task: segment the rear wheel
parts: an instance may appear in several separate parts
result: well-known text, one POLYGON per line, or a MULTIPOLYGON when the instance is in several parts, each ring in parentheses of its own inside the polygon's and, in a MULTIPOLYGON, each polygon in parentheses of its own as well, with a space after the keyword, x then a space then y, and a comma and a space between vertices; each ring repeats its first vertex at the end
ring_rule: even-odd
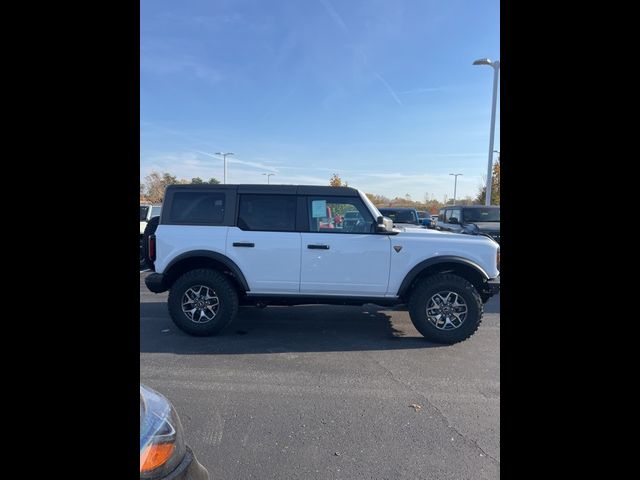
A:
POLYGON ((237 293, 227 278, 222 274, 214 270, 206 269, 198 269, 187 272, 177 279, 171 288, 169 293, 168 304, 170 315, 177 327, 188 334, 198 336, 212 336, 217 334, 235 318, 238 308, 238 298, 237 293))
POLYGON ((452 344, 462 341, 470 337, 479 327, 483 313, 483 302, 475 287, 470 282, 463 278, 452 274, 436 274, 421 281, 415 287, 409 299, 409 311, 412 322, 416 328, 426 339, 437 343, 452 344))

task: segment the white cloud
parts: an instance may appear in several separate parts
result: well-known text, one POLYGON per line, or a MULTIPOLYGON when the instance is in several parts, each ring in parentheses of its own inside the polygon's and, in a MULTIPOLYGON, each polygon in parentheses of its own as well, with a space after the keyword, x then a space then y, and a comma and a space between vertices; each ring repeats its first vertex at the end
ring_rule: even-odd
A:
MULTIPOLYGON (((414 200, 423 200, 426 192, 442 202, 445 193, 449 199, 453 197, 454 178, 447 173, 432 173, 426 172, 412 173, 376 170, 335 168, 330 166, 314 167, 313 161, 303 162, 307 164, 302 166, 274 164, 259 161, 238 159, 228 156, 227 183, 266 184, 266 176, 262 173, 275 173, 270 179, 270 184, 296 184, 327 185, 331 174, 338 173, 349 185, 370 193, 375 193, 392 198, 397 196, 404 197, 408 192, 414 200)), ((141 160, 141 180, 152 171, 168 172, 182 179, 190 179, 196 177, 207 179, 214 177, 222 181, 223 177, 223 160, 205 152, 189 151, 184 152, 149 155, 141 160)), ((475 197, 482 182, 483 169, 480 164, 477 171, 459 171, 464 174, 457 179, 457 198, 475 197)))

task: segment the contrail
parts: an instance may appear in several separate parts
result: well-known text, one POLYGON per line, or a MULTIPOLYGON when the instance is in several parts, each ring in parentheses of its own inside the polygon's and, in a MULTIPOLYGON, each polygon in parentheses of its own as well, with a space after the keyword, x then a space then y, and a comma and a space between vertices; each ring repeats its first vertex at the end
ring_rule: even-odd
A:
POLYGON ((340 16, 328 0, 319 0, 322 4, 334 21, 345 33, 350 33, 346 25, 340 16))
POLYGON ((397 95, 391 87, 386 81, 379 73, 375 72, 376 77, 380 80, 387 89, 396 102, 401 106, 403 106, 402 102, 400 100, 397 95))

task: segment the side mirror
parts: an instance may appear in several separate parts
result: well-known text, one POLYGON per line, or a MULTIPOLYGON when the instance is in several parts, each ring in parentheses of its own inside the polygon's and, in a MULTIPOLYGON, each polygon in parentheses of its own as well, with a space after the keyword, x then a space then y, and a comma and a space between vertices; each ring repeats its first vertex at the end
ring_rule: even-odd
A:
POLYGON ((379 216, 376 220, 377 225, 376 226, 376 232, 378 233, 391 234, 395 234, 399 232, 393 230, 393 221, 387 217, 379 216))
POLYGON ((453 224, 459 224, 459 222, 457 218, 455 217, 451 217, 448 222, 448 223, 453 224))

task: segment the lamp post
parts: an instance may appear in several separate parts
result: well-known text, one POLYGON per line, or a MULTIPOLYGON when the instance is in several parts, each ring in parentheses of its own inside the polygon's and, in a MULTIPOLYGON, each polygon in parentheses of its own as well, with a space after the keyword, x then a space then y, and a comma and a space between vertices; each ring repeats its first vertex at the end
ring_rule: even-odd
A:
POLYGON ((459 173, 455 174, 451 173, 448 175, 451 175, 455 177, 454 185, 454 189, 453 204, 455 206, 456 197, 457 189, 457 177, 462 175, 464 175, 459 173))
POLYGON ((492 179, 492 162, 495 127, 496 106, 497 98, 498 77, 500 65, 499 60, 493 61, 487 58, 479 59, 473 62, 473 65, 489 65, 494 69, 493 92, 492 107, 490 136, 489 153, 487 172, 487 183, 485 201, 485 205, 489 206, 491 203, 492 179))
POLYGON ((276 174, 273 173, 263 173, 261 174, 267 176, 267 184, 269 184, 270 175, 271 176, 276 174))
POLYGON ((225 152, 227 153, 221 152, 216 152, 216 155, 222 155, 223 157, 224 163, 224 167, 223 184, 226 184, 227 168, 227 162, 226 157, 230 155, 234 155, 234 153, 232 152, 225 152))

